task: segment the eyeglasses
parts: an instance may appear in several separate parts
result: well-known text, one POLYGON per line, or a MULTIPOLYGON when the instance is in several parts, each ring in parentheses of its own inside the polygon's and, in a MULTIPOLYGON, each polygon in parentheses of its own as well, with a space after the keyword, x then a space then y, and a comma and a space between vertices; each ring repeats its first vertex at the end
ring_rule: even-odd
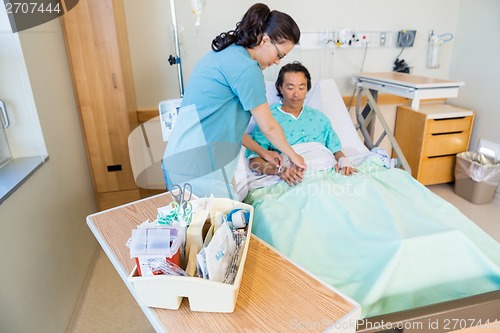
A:
POLYGON ((276 44, 272 41, 271 42, 271 43, 275 48, 277 52, 277 55, 279 60, 283 59, 286 55, 287 54, 282 53, 278 48, 276 44))

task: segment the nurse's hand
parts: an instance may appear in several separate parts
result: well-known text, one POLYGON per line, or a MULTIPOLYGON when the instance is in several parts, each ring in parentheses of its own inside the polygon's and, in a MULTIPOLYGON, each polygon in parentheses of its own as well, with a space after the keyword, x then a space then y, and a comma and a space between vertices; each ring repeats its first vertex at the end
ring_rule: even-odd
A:
POLYGON ((289 156, 291 162, 300 168, 301 168, 304 170, 308 169, 307 168, 307 166, 302 156, 297 154, 293 155, 295 156, 289 156))
POLYGON ((277 168, 278 168, 283 165, 283 159, 282 155, 275 151, 263 150, 261 153, 261 157, 269 163, 270 163, 276 167, 277 168))

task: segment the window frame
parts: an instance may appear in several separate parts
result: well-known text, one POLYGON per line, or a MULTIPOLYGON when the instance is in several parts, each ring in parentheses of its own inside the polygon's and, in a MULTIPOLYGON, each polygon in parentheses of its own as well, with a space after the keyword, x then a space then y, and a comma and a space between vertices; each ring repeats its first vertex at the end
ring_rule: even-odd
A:
POLYGON ((13 33, 4 5, 0 7, 0 57, 1 61, 0 68, 1 75, 0 80, 0 98, 4 103, 10 126, 4 129, 5 118, 1 122, 1 130, 5 132, 6 139, 12 158, 0 167, 0 205, 12 194, 49 159, 37 111, 23 51, 21 33, 13 33))

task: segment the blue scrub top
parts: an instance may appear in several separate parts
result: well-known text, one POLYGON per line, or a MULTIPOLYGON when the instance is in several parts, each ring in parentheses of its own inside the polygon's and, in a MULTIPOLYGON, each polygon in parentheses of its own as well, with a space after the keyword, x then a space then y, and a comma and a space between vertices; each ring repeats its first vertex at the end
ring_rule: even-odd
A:
POLYGON ((193 186, 193 192, 199 196, 208 196, 212 193, 217 197, 230 197, 233 193, 230 185, 236 166, 235 162, 241 149, 242 137, 247 126, 251 115, 249 111, 262 104, 267 102, 263 72, 257 61, 253 60, 248 52, 244 47, 233 44, 219 52, 211 51, 197 63, 189 80, 176 123, 166 149, 162 165, 168 187, 176 183, 190 182, 193 186))

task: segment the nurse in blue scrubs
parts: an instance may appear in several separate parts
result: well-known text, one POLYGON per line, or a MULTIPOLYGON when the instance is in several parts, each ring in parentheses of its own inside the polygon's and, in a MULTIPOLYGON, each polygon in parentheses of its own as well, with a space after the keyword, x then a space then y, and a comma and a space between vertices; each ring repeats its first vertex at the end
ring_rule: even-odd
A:
MULTIPOLYGON (((262 132, 274 146, 289 157, 292 162, 302 169, 306 167, 303 158, 294 151, 287 142, 282 129, 272 116, 267 102, 265 85, 262 70, 274 64, 279 64, 280 60, 291 51, 300 38, 300 31, 297 25, 289 15, 275 10, 271 11, 265 4, 255 4, 245 14, 234 30, 220 34, 212 42, 212 51, 203 57, 194 68, 187 86, 177 120, 166 149, 162 165, 168 189, 174 184, 191 183, 194 194, 201 197, 213 195, 217 197, 236 198, 231 182, 237 164, 243 137, 251 116, 253 116, 262 132)), ((260 147, 245 134, 244 146, 259 153, 260 147)), ((263 155, 270 163, 279 164, 274 155, 263 155)))

